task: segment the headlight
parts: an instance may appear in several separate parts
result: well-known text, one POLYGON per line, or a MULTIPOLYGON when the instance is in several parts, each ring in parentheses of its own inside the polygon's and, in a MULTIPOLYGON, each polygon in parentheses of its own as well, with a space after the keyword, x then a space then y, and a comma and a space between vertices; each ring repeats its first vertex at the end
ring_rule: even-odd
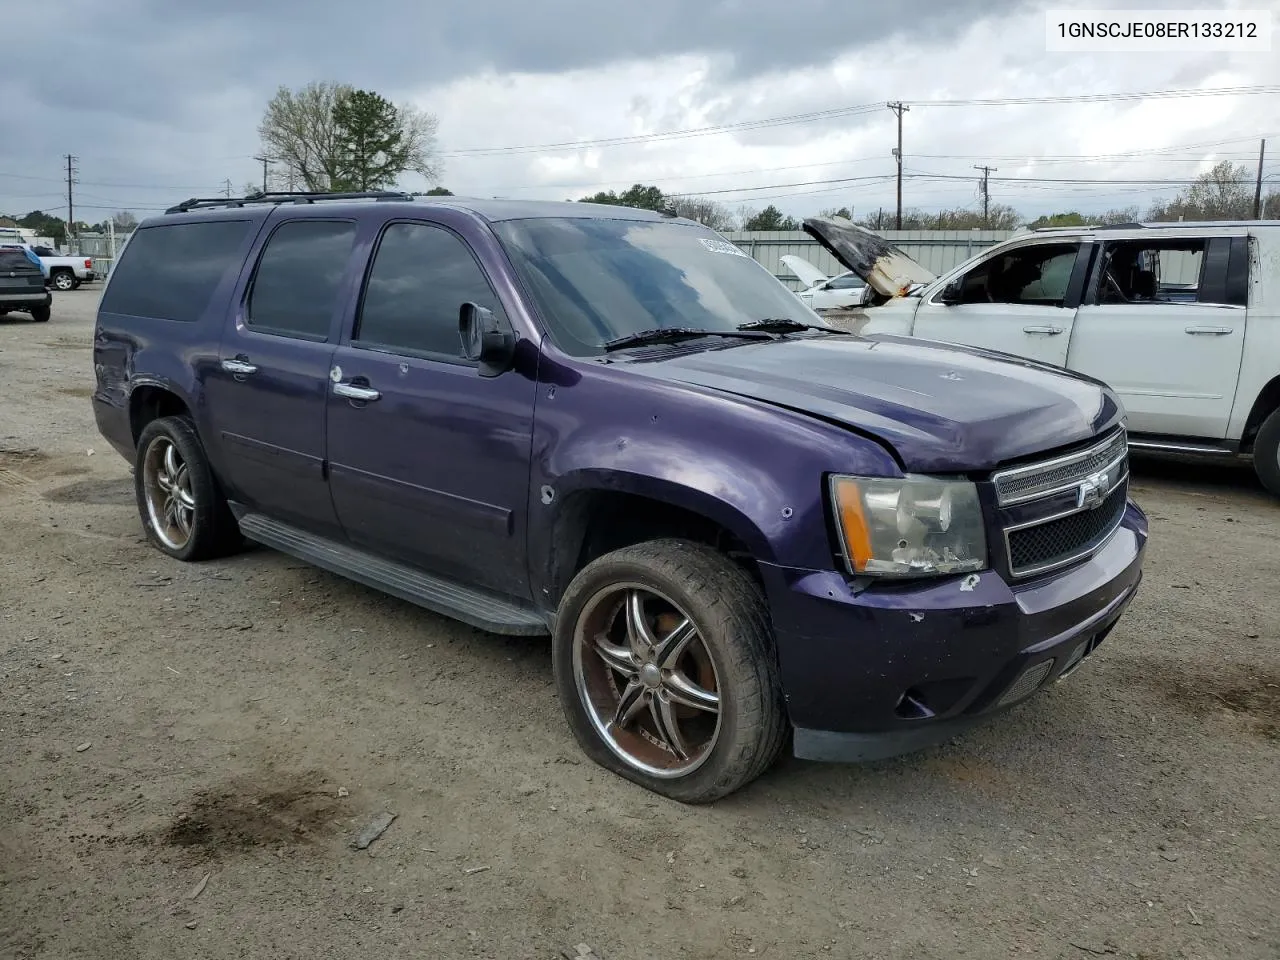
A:
POLYGON ((987 567, 987 551, 982 511, 975 484, 967 481, 918 476, 902 479, 868 478, 837 475, 831 478, 830 487, 834 513, 848 569, 856 575, 903 577, 942 575, 982 570, 987 567))

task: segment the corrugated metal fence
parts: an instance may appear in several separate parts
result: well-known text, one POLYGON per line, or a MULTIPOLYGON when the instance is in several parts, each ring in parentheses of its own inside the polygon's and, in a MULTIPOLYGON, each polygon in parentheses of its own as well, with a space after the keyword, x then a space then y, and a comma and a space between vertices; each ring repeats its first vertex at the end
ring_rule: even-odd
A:
MULTIPOLYGON (((962 262, 985 248, 1015 235, 1015 231, 960 230, 956 231, 901 231, 885 230, 878 233, 934 273, 939 274, 962 262)), ((748 232, 738 231, 724 234, 795 291, 804 287, 779 260, 783 255, 796 255, 808 260, 830 276, 845 272, 845 268, 815 240, 803 232, 748 232)))

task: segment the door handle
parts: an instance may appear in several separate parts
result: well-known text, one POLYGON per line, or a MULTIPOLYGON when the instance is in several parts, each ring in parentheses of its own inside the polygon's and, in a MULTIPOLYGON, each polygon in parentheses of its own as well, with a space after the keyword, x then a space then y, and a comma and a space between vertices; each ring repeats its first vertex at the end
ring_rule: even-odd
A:
POLYGON ((1024 332, 1030 334, 1040 334, 1052 336, 1058 335, 1064 332, 1063 328, 1055 326, 1041 325, 1023 326, 1024 332))
POLYGON ((227 372, 238 375, 249 375, 257 372, 258 368, 257 366, 240 359, 223 359, 221 362, 222 369, 227 372))
POLYGON ((1192 335, 1206 335, 1219 336, 1229 334, 1233 332, 1233 327, 1211 326, 1189 326, 1185 328, 1185 332, 1192 335))
POLYGON ((358 386, 352 383, 337 382, 333 383, 333 394, 353 400, 366 401, 375 401, 380 399, 381 393, 373 388, 358 386))

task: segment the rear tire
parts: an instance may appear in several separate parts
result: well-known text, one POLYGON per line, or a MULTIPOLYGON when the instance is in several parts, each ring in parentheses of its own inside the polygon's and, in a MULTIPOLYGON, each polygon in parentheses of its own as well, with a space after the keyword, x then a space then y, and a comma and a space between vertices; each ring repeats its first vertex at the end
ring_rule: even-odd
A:
POLYGON ((49 322, 51 315, 51 307, 47 306, 36 307, 31 309, 30 315, 35 322, 49 322))
POLYGON ((1274 495, 1280 496, 1280 408, 1270 414, 1263 423, 1255 440, 1253 452, 1255 472, 1266 489, 1274 495))
POLYGON ((694 542, 668 538, 623 548, 592 561, 571 581, 560 604, 553 643, 553 663, 557 689, 569 725, 585 754, 603 767, 654 792, 687 804, 702 804, 718 800, 756 779, 778 759, 788 731, 767 606, 755 582, 721 552, 694 542))
POLYGON ((51 279, 52 286, 59 291, 71 291, 76 285, 76 281, 73 274, 65 270, 54 273, 51 279))
POLYGON ((244 544, 239 529, 217 482, 192 421, 187 416, 169 416, 152 421, 142 431, 136 447, 134 478, 136 499, 143 526, 149 540, 161 551, 181 561, 194 562, 220 557, 237 551, 244 544))

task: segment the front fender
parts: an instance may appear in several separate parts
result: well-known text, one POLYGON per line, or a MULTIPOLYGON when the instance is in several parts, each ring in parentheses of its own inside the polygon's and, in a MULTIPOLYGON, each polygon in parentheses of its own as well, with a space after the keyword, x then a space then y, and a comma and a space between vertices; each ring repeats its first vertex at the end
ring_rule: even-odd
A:
POLYGON ((731 532, 760 562, 825 570, 833 567, 831 531, 824 482, 830 471, 880 476, 901 475, 890 451, 873 440, 800 412, 702 387, 629 372, 624 365, 578 363, 566 370, 543 365, 535 418, 530 478, 528 545, 531 582, 547 596, 555 595, 556 529, 565 519, 562 511, 581 490, 596 490, 639 495, 693 512, 731 532))

